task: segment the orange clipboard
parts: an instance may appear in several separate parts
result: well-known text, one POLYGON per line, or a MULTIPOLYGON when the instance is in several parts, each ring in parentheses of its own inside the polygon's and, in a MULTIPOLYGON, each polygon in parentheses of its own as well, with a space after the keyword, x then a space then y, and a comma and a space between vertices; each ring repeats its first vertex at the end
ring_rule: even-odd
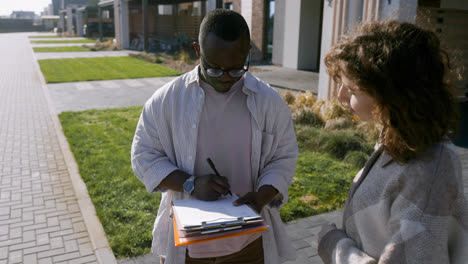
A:
POLYGON ((199 243, 211 241, 215 240, 228 238, 251 234, 264 231, 269 228, 263 222, 262 225, 253 227, 218 233, 209 234, 192 237, 183 237, 179 236, 179 234, 175 218, 174 216, 173 218, 174 236, 175 246, 181 246, 199 243))

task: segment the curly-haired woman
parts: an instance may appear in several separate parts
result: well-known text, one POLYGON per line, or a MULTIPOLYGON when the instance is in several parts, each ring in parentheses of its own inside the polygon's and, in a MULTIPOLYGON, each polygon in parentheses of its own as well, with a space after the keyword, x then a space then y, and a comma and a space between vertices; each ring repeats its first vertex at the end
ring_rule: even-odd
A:
POLYGON ((357 31, 343 38, 342 42, 334 46, 325 57, 325 64, 330 75, 340 86, 338 98, 348 109, 364 121, 378 121, 384 126, 373 153, 362 170, 356 176, 349 192, 343 215, 343 229, 338 229, 334 224, 324 225, 319 235, 319 255, 325 263, 468 263, 468 208, 463 189, 461 164, 455 148, 449 140, 456 130, 458 117, 456 98, 449 78, 448 59, 435 34, 409 23, 392 21, 363 24, 357 31))

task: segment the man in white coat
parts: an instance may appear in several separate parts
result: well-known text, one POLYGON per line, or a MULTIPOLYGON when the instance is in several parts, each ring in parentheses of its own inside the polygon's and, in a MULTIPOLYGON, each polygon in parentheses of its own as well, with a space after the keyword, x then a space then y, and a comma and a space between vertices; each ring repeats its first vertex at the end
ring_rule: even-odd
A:
POLYGON ((193 44, 201 62, 196 68, 161 87, 145 104, 136 130, 131 152, 133 169, 136 175, 145 185, 148 192, 163 192, 153 232, 153 253, 161 257, 161 262, 177 264, 184 263, 278 263, 295 258, 295 252, 288 239, 278 211, 288 201, 288 190, 293 178, 298 152, 298 148, 290 111, 286 104, 276 91, 248 72, 249 65, 250 35, 248 26, 241 15, 233 11, 222 9, 216 9, 208 14, 201 23, 199 42, 193 44), (173 226, 171 216, 171 200, 193 197, 202 200, 216 200, 230 191, 240 197, 234 204, 249 204, 261 214, 269 228, 266 232, 178 247, 174 247, 173 226), (222 176, 216 176, 207 163, 207 158, 211 158, 222 176))

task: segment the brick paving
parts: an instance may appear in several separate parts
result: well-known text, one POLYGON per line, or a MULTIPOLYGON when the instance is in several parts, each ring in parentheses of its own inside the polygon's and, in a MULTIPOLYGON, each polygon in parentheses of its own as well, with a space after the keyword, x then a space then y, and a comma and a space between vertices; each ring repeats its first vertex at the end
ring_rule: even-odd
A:
POLYGON ((88 222, 81 211, 86 204, 86 199, 79 199, 75 186, 68 169, 68 164, 62 150, 60 139, 64 135, 58 135, 55 122, 56 118, 51 112, 48 104, 45 84, 41 76, 26 34, 0 34, 0 107, 0 264, 11 263, 43 264, 50 263, 112 263, 112 258, 105 254, 102 246, 92 240, 96 238, 87 231, 88 222), (102 262, 109 258, 111 262, 102 262))

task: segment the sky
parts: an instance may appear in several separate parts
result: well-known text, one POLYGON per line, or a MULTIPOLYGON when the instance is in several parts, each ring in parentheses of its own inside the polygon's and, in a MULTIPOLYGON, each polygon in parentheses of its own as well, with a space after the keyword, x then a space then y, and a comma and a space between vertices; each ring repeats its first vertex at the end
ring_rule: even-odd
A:
POLYGON ((0 16, 9 16, 12 12, 13 11, 34 11, 38 16, 43 11, 45 6, 46 7, 53 2, 51 1, 53 0, 0 0, 0 16))

